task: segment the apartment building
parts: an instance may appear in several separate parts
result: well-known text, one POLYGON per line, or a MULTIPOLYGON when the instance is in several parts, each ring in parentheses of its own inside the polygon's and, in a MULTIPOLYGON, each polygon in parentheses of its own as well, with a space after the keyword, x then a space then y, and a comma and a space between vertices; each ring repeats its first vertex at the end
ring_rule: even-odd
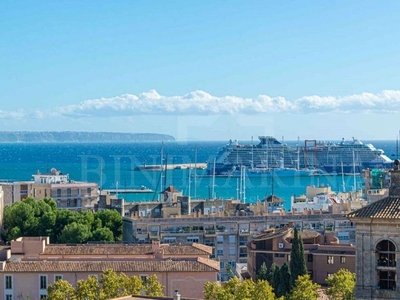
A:
MULTIPOLYGON (((355 255, 356 249, 354 245, 350 244, 340 244, 338 238, 334 236, 333 232, 326 232, 322 234, 316 231, 305 230, 298 232, 303 241, 307 268, 311 278, 314 282, 325 285, 326 278, 332 275, 342 268, 347 269, 352 272, 355 272, 355 255)), ((264 262, 269 269, 273 263, 280 266, 286 262, 290 262, 290 257, 292 241, 294 236, 294 227, 285 226, 284 228, 266 230, 253 238, 251 242, 247 244, 248 258, 247 267, 247 271, 253 279, 256 279, 259 269, 264 262)))
POLYGON ((88 244, 80 245, 69 245, 49 244, 49 237, 23 237, 11 242, 11 246, 0 249, 0 298, 9 300, 16 299, 45 299, 47 295, 47 287, 59 278, 66 280, 74 286, 78 280, 85 279, 89 276, 101 276, 102 272, 110 268, 118 273, 122 272, 129 276, 139 276, 143 278, 149 276, 156 275, 159 281, 164 287, 164 295, 171 297, 175 294, 175 290, 179 290, 180 294, 185 297, 202 298, 205 282, 216 281, 219 268, 219 263, 208 258, 212 252, 210 247, 194 243, 182 245, 166 245, 156 241, 148 245, 117 244, 99 245, 88 244))
POLYGON ((20 201, 28 197, 33 197, 38 200, 50 197, 56 201, 59 208, 74 209, 80 210, 83 209, 93 209, 95 204, 98 202, 99 190, 97 183, 81 182, 75 181, 70 179, 68 174, 64 174, 55 168, 52 168, 49 174, 42 174, 39 172, 33 175, 33 181, 1 182, 0 185, 3 189, 4 193, 4 206, 20 201))
POLYGON ((259 202, 251 205, 243 204, 236 200, 224 200, 220 199, 208 200, 192 200, 188 197, 179 195, 171 203, 156 202, 134 203, 126 205, 125 217, 123 221, 123 239, 127 241, 147 244, 154 240, 160 240, 165 243, 173 244, 194 242, 203 244, 211 247, 212 251, 211 257, 220 263, 220 269, 219 280, 225 281, 229 279, 231 270, 235 270, 237 263, 247 263, 248 254, 246 245, 258 234, 269 228, 280 228, 292 222, 300 230, 306 230, 311 229, 320 232, 331 231, 333 235, 337 237, 340 243, 347 243, 354 242, 354 228, 351 222, 342 214, 330 214, 319 211, 305 211, 301 213, 286 213, 283 207, 277 206, 276 203, 282 203, 277 199, 271 198, 267 201, 259 202), (276 211, 269 214, 268 211, 276 211))

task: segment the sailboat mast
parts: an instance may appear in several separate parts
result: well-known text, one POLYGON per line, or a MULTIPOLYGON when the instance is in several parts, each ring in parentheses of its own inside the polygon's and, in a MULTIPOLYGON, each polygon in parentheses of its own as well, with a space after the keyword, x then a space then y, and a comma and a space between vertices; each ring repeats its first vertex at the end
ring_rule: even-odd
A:
POLYGON ((343 162, 342 160, 341 165, 342 180, 342 186, 343 192, 346 192, 345 184, 344 175, 343 166, 343 162))
POLYGON ((194 173, 194 199, 197 199, 197 146, 195 149, 195 156, 194 173))
POLYGON ((215 172, 216 160, 214 157, 213 170, 212 186, 212 192, 211 196, 213 200, 215 197, 215 190, 214 192, 215 184, 215 172))
POLYGON ((161 193, 163 192, 163 178, 162 180, 163 176, 163 143, 162 141, 160 156, 160 196, 159 194, 160 198, 158 199, 161 199, 162 195, 161 193))
POLYGON ((300 170, 300 149, 299 142, 299 138, 298 136, 297 151, 297 170, 300 170))
POLYGON ((243 166, 243 203, 246 203, 245 185, 246 183, 246 168, 247 167, 243 166))
POLYGON ((356 185, 356 177, 355 162, 355 154, 353 149, 353 178, 354 186, 353 191, 355 192, 357 190, 356 185))

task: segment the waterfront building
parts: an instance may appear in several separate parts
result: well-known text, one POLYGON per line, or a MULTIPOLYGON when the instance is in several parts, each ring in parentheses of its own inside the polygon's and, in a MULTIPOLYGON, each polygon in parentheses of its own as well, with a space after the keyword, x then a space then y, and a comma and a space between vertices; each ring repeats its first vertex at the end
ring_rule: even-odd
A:
POLYGON ((399 257, 400 237, 399 233, 400 221, 400 175, 399 160, 396 160, 394 169, 390 171, 390 175, 391 181, 388 196, 356 211, 352 212, 347 215, 350 220, 355 223, 356 229, 356 245, 357 249, 356 260, 356 282, 355 299, 400 299, 400 269, 399 257))
POLYGON ((11 242, 11 246, 0 249, 0 299, 28 299, 37 300, 46 298, 47 292, 47 287, 59 278, 66 280, 75 286, 78 280, 85 279, 89 276, 95 276, 99 278, 104 271, 111 268, 118 273, 122 272, 128 276, 139 276, 143 278, 156 275, 159 281, 164 287, 163 293, 167 296, 172 297, 177 289, 183 297, 202 298, 205 282, 216 282, 219 269, 219 263, 208 258, 212 251, 210 247, 194 243, 182 245, 165 245, 155 240, 149 245, 115 244, 91 244, 71 245, 49 244, 49 237, 23 237, 11 242))
POLYGON ((228 280, 230 276, 229 270, 235 269, 237 263, 247 263, 247 243, 251 241, 254 236, 270 228, 280 228, 292 223, 301 230, 314 230, 320 232, 331 231, 338 239, 340 243, 348 244, 354 241, 354 229, 352 224, 342 212, 334 214, 320 211, 308 210, 298 213, 286 212, 284 208, 276 210, 272 213, 267 213, 271 206, 271 201, 259 201, 253 204, 245 204, 233 199, 227 200, 220 199, 202 200, 192 200, 188 197, 179 195, 172 203, 157 202, 125 203, 125 216, 123 220, 123 241, 138 243, 149 243, 153 240, 160 240, 165 243, 176 244, 194 242, 210 246, 212 250, 211 257, 220 262, 220 270, 219 279, 223 281, 228 280))
POLYGON ((327 211, 333 212, 334 209, 337 212, 354 211, 352 210, 358 209, 366 205, 366 201, 362 197, 362 192, 361 190, 354 192, 355 191, 347 192, 342 191, 338 193, 332 190, 330 185, 322 185, 318 186, 306 186, 306 194, 296 197, 294 194, 291 198, 291 207, 292 211, 297 212, 301 212, 305 210, 305 209, 310 210, 312 209, 317 210, 327 211))
POLYGON ((99 192, 98 184, 96 183, 74 181, 70 179, 68 174, 64 174, 55 168, 52 168, 50 174, 42 174, 39 172, 33 175, 33 181, 27 181, 5 182, 0 182, 0 186, 3 188, 4 194, 4 206, 20 201, 28 197, 32 197, 39 200, 49 197, 54 199, 57 203, 57 207, 61 208, 78 210, 93 209, 95 204, 98 202, 99 192))

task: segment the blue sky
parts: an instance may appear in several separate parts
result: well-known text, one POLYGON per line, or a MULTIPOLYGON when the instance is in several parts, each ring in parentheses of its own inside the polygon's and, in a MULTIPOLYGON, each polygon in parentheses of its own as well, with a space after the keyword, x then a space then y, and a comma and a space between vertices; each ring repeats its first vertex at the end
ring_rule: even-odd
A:
POLYGON ((0 17, 1 42, 0 47, 0 130, 57 130, 136 132, 153 132, 170 134, 181 140, 249 140, 251 136, 268 134, 287 139, 336 139, 356 137, 362 139, 395 139, 400 125, 397 116, 400 110, 400 23, 398 19, 400 1, 255 1, 8 1, 1 4, 0 17))

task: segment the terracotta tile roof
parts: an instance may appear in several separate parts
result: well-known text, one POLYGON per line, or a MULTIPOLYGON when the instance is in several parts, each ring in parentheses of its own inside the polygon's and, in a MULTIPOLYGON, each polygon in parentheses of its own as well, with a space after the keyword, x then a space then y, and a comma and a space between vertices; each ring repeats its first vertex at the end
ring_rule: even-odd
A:
POLYGON ((208 255, 212 254, 212 248, 208 246, 200 244, 194 243, 190 245, 179 244, 175 245, 163 246, 162 244, 161 248, 164 249, 164 255, 185 255, 183 254, 189 255, 187 254, 194 255, 208 255))
POLYGON ((120 255, 137 255, 149 253, 153 250, 151 245, 98 245, 87 244, 89 245, 47 245, 44 250, 43 254, 50 255, 105 255, 109 254, 120 255))
MULTIPOLYGON (((103 245, 86 244, 84 245, 47 245, 43 253, 45 255, 139 255, 152 254, 153 252, 152 245, 125 245, 121 244, 117 245, 103 245)), ((161 245, 161 249, 164 249, 164 255, 207 255, 212 253, 211 248, 204 245, 194 244, 192 245, 161 245)))
POLYGON ((209 259, 199 258, 196 260, 181 260, 177 261, 171 260, 149 260, 127 261, 15 261, 7 262, 2 272, 4 273, 11 272, 96 272, 100 273, 110 268, 118 272, 215 272, 219 271, 219 263, 209 259))
MULTIPOLYGON (((309 238, 315 238, 321 235, 318 232, 309 230, 305 230, 303 231, 298 231, 299 235, 303 240, 309 238)), ((289 237, 293 237, 294 239, 294 232, 293 230, 289 237)))
POLYGON ((282 203, 286 202, 282 199, 274 195, 271 195, 267 197, 262 200, 261 202, 274 203, 282 203))
POLYGON ((212 247, 201 244, 195 243, 194 244, 193 242, 192 247, 194 247, 211 255, 212 253, 212 247))
POLYGON ((284 227, 282 228, 269 230, 261 233, 253 238, 253 241, 258 241, 275 238, 276 237, 282 236, 288 233, 291 229, 292 228, 284 227))
POLYGON ((355 218, 363 218, 386 219, 400 219, 400 197, 396 196, 391 196, 384 198, 373 203, 348 214, 347 215, 348 219, 355 218))

